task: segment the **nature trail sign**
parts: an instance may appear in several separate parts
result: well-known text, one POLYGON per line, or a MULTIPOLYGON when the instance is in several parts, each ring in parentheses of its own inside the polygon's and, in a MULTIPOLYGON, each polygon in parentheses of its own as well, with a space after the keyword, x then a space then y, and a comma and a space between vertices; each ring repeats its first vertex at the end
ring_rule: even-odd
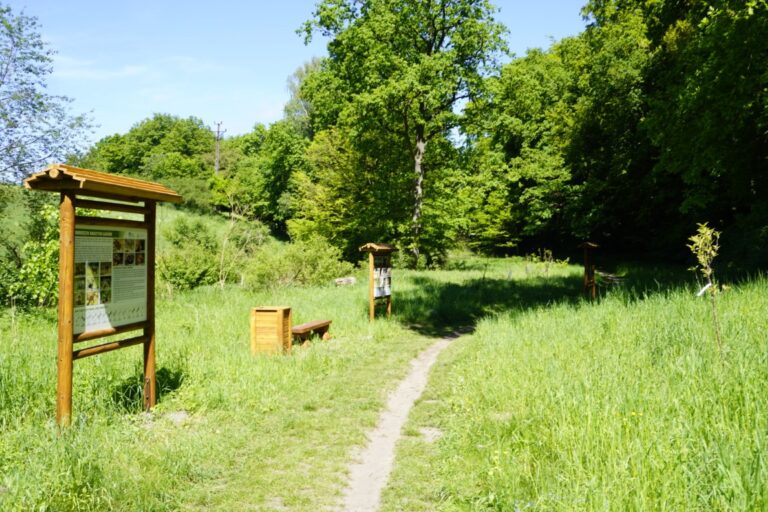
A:
POLYGON ((156 205, 158 201, 182 202, 181 196, 160 184, 59 164, 53 164, 23 181, 27 189, 60 192, 60 246, 59 269, 57 419, 59 425, 69 425, 71 421, 72 399, 72 372, 74 360, 142 343, 144 350, 144 403, 148 410, 156 403, 155 360, 155 257, 156 205), (143 221, 78 215, 77 208, 141 215, 143 221), (75 350, 74 344, 115 335, 124 335, 136 331, 142 331, 130 337, 75 350))
POLYGON ((391 256, 397 249, 392 245, 380 243, 367 243, 359 248, 360 251, 369 253, 369 314, 371 322, 375 317, 375 307, 377 299, 386 299, 387 317, 391 316, 392 303, 391 294, 391 289, 392 267, 391 256))

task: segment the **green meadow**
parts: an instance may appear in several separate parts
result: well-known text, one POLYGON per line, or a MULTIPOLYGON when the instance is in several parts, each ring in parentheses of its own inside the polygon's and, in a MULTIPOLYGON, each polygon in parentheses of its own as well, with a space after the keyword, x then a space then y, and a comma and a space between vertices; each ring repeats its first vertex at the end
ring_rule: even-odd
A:
POLYGON ((598 302, 570 301, 514 307, 500 314, 479 320, 473 335, 461 338, 449 348, 434 371, 427 391, 412 412, 405 438, 399 446, 397 467, 386 492, 384 510, 702 510, 768 510, 768 467, 766 460, 768 437, 768 344, 766 280, 762 278, 732 287, 717 297, 724 342, 722 358, 717 351, 709 302, 695 296, 695 288, 612 290, 598 302), (426 429, 439 432, 439 439, 428 443, 421 434, 426 429))
POLYGON ((469 331, 443 353, 399 443, 395 469, 384 495, 383 510, 760 510, 768 507, 765 447, 768 442, 768 340, 764 318, 767 282, 762 278, 734 285, 717 297, 725 348, 721 358, 713 336, 709 302, 696 296, 692 275, 677 274, 678 282, 648 280, 649 268, 627 267, 622 287, 604 289, 595 303, 581 298, 581 268, 563 263, 457 257, 444 271, 396 271, 393 319, 368 322, 364 273, 353 287, 308 287, 249 292, 237 286, 213 286, 171 295, 163 293, 158 301, 158 406, 150 415, 141 411, 141 350, 135 347, 74 362, 74 426, 61 430, 54 423, 56 339, 54 310, 3 311, 0 320, 0 500, 1 510, 319 510, 337 504, 345 483, 347 462, 376 422, 387 395, 408 371, 409 361, 438 338, 455 330, 469 331), (256 305, 291 305, 295 323, 321 318, 333 318, 331 342, 315 340, 307 347, 296 346, 288 356, 252 356, 249 351, 248 310, 256 305), (423 436, 424 428, 438 433, 433 439, 423 436))

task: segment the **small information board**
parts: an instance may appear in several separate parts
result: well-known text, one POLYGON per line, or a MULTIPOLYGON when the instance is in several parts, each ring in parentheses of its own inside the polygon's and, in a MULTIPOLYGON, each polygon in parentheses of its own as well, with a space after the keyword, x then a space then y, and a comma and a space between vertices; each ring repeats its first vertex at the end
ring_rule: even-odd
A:
POLYGON ((375 309, 377 300, 382 299, 386 301, 387 317, 391 317, 392 297, 392 253, 398 250, 393 246, 388 244, 376 243, 368 243, 361 247, 360 251, 369 253, 369 312, 370 320, 375 319, 375 309))

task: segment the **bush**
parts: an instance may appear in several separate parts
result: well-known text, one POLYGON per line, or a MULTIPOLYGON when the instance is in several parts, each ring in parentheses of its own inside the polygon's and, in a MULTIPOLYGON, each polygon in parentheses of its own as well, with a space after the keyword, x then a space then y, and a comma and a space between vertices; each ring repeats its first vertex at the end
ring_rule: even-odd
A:
POLYGON ((341 261, 341 250, 330 245, 325 239, 318 237, 313 237, 305 240, 287 244, 276 242, 267 243, 258 250, 250 261, 246 270, 245 279, 247 286, 254 288, 268 288, 309 285, 318 285, 330 283, 333 279, 349 273, 353 270, 352 264, 341 261))
POLYGON ((22 264, 15 270, 12 265, 5 263, 0 270, 0 289, 6 302, 11 302, 19 306, 47 306, 55 303, 58 296, 58 265, 59 249, 58 212, 56 208, 49 204, 44 204, 36 215, 38 220, 30 229, 31 233, 35 236, 26 242, 21 250, 22 264))
POLYGON ((157 257, 157 269, 159 278, 165 283, 174 289, 185 290, 204 285, 214 284, 218 279, 217 257, 219 246, 215 236, 205 224, 198 220, 189 220, 185 217, 179 217, 162 233, 172 247, 157 257))

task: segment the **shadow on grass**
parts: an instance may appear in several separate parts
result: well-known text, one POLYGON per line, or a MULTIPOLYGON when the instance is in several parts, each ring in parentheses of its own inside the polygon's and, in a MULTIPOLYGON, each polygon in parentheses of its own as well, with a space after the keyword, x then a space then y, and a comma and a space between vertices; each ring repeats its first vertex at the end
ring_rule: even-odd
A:
MULTIPOLYGON (((394 296, 395 309, 394 314, 395 320, 422 334, 432 336, 444 336, 461 328, 472 328, 480 319, 507 312, 522 311, 564 303, 573 304, 587 301, 583 291, 583 277, 579 275, 546 277, 542 276, 523 279, 479 278, 460 283, 447 282, 420 275, 411 278, 414 288, 394 296)), ((627 302, 635 302, 653 294, 666 292, 688 286, 693 282, 695 276, 678 267, 625 264, 613 268, 622 278, 618 286, 599 286, 598 291, 598 302, 607 295, 617 293, 627 302)))
POLYGON ((433 336, 444 336, 461 328, 472 327, 482 318, 510 311, 519 311, 553 304, 568 303, 575 303, 582 300, 580 277, 561 277, 535 278, 522 280, 500 279, 476 279, 460 284, 434 280, 427 276, 412 277, 415 288, 400 294, 395 299, 397 305, 395 319, 422 334, 433 336))
MULTIPOLYGON (((119 408, 128 412, 137 412, 142 411, 144 407, 143 398, 143 391, 144 385, 143 376, 143 372, 139 371, 133 375, 114 387, 111 394, 113 403, 119 408)), ((156 370, 156 397, 158 402, 161 401, 163 396, 172 392, 180 388, 184 380, 184 372, 179 369, 174 370, 166 367, 162 367, 156 370)))

